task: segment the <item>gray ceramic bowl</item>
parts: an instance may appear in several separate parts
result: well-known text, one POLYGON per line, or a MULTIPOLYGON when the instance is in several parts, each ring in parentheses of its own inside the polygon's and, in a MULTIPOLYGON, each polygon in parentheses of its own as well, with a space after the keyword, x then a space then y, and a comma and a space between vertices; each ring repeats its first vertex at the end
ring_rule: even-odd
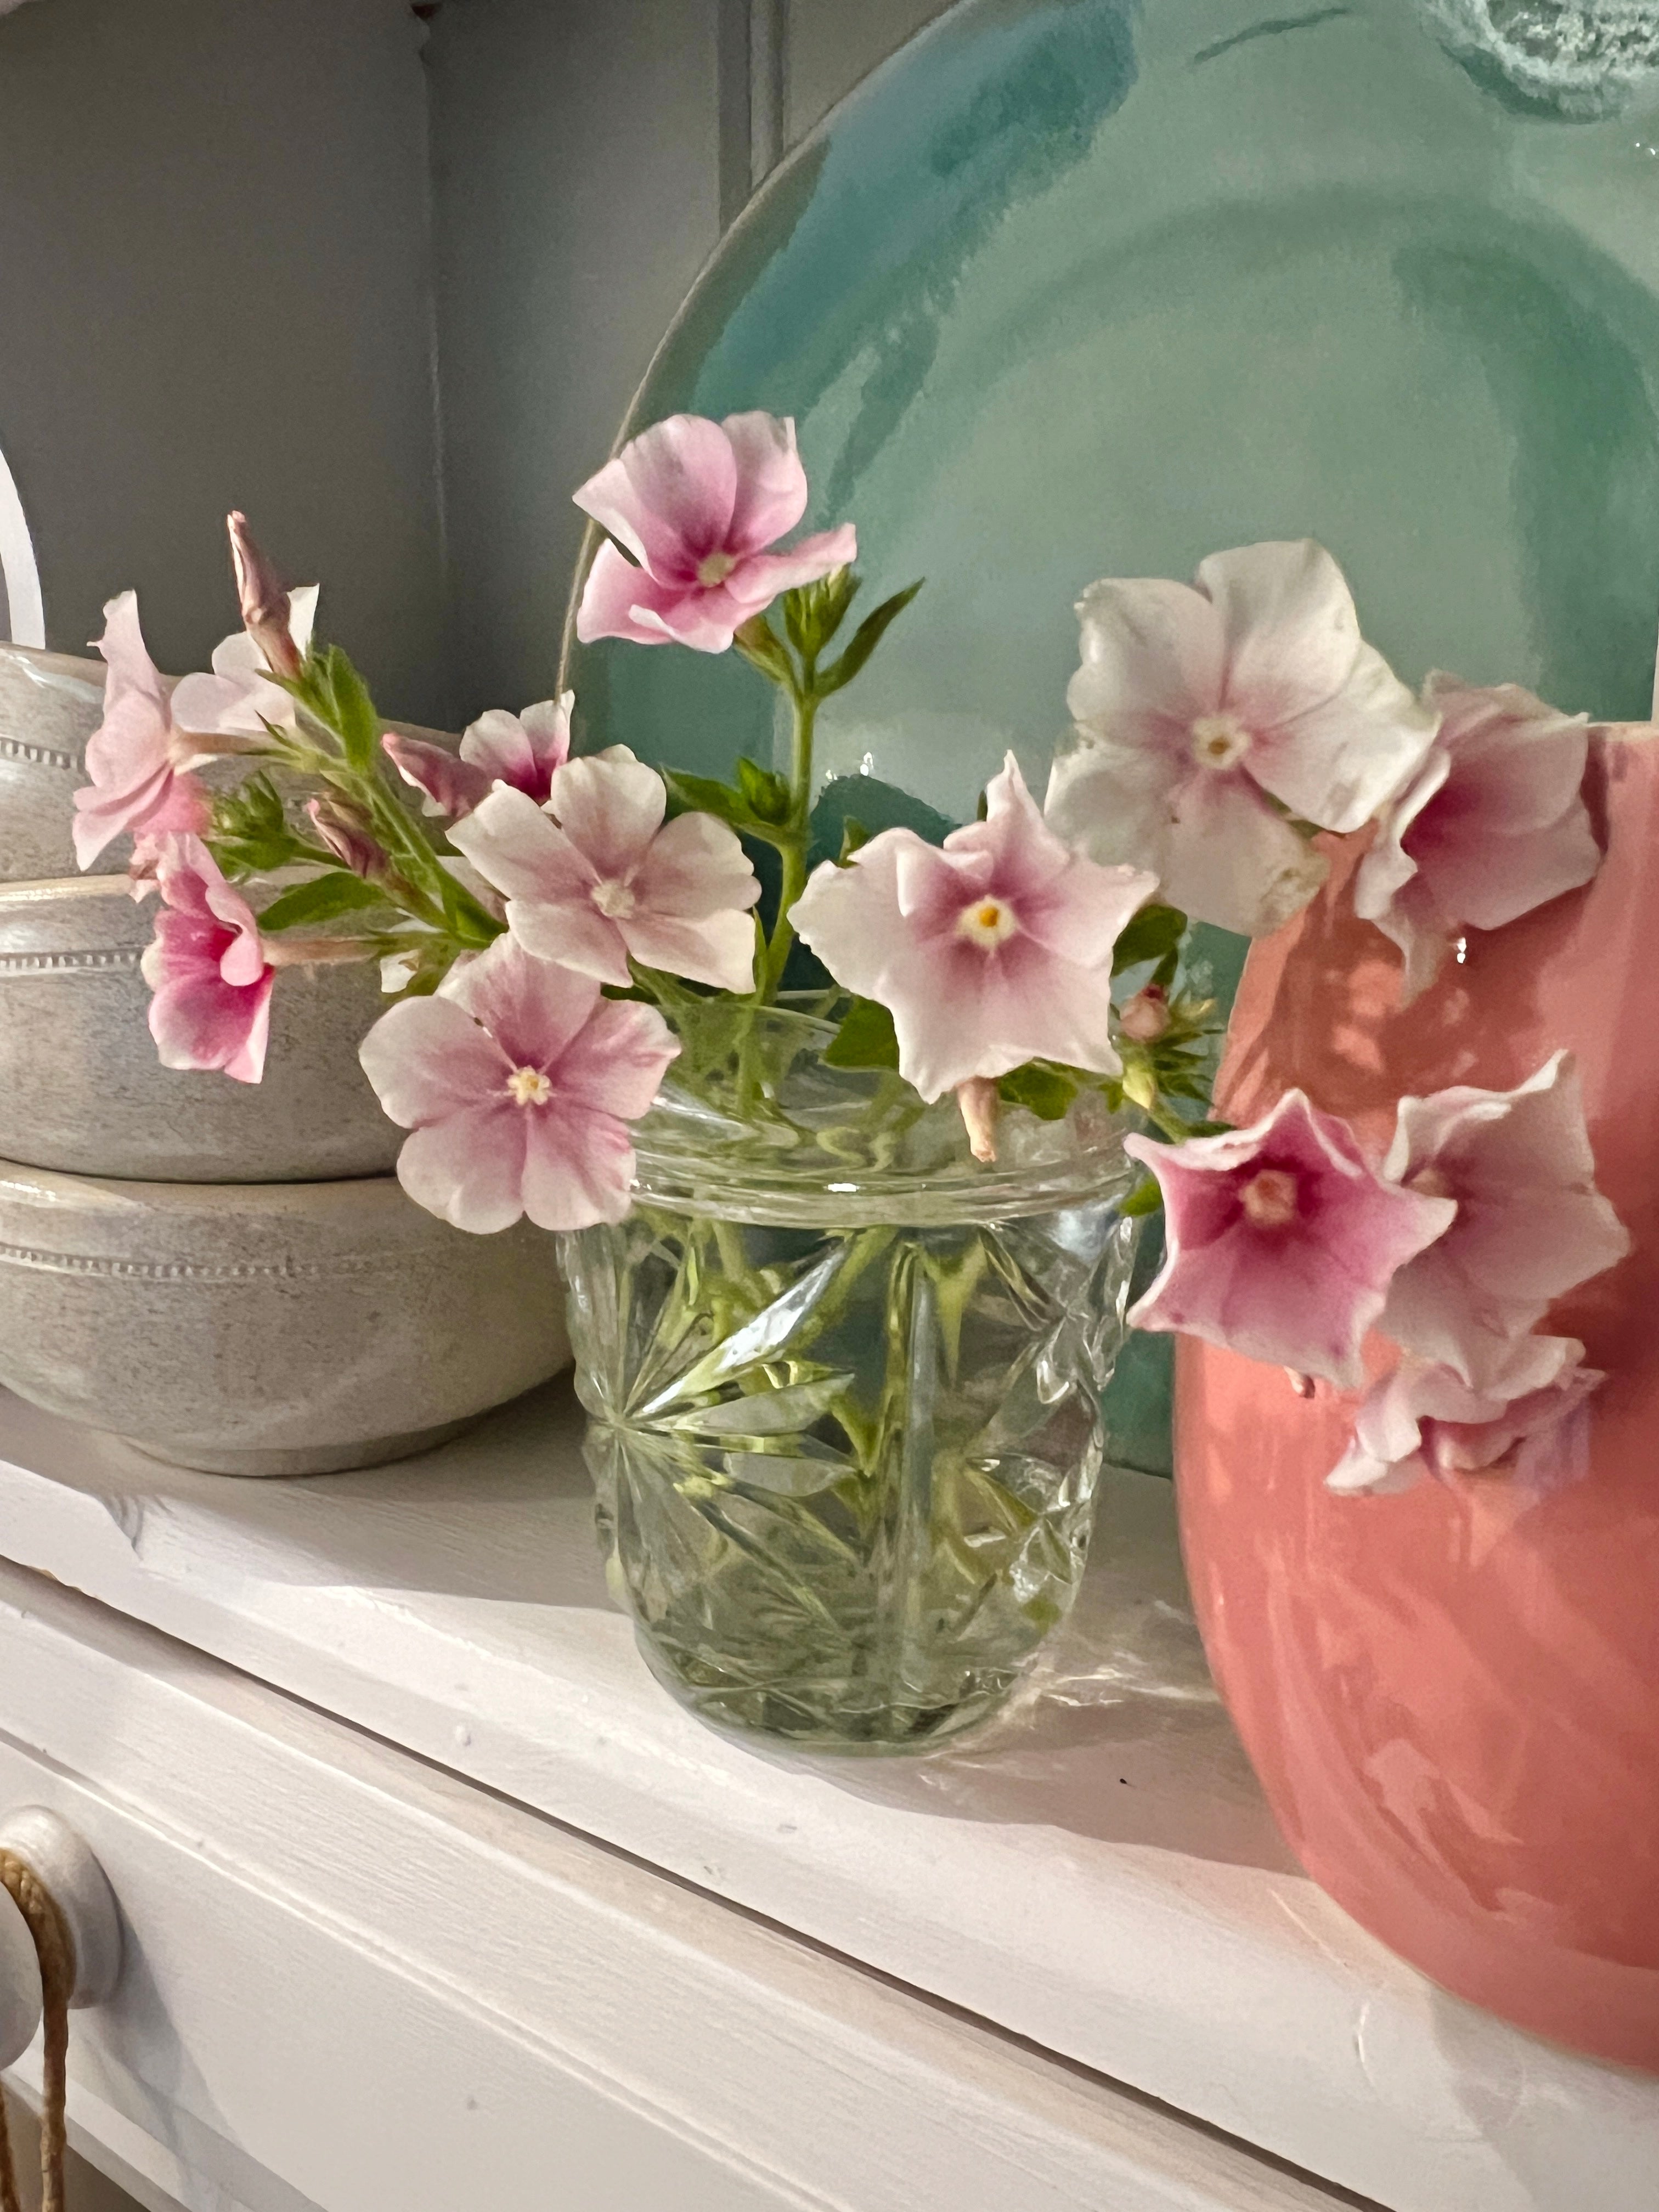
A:
POLYGON ((466 1236, 414 1206, 392 1177, 307 1185, 161 1185, 49 1175, 0 1161, 0 1383, 47 1410, 122 1435, 158 1458, 210 1472, 248 1475, 308 1474, 368 1466, 428 1447, 556 1372, 569 1358, 553 1238, 524 1224, 497 1237, 466 1236))
MULTIPOLYGON (((64 876, 75 872, 72 793, 85 781, 82 756, 86 740, 102 720, 104 664, 0 642, 0 881, 64 876)), ((96 862, 97 872, 113 873, 125 867, 126 842, 119 841, 96 862)))
POLYGON ((137 902, 106 878, 0 886, 0 1156, 46 1169, 173 1182, 304 1181, 386 1173, 392 1168, 404 1133, 385 1118, 357 1060, 358 1042, 386 1006, 374 963, 281 970, 275 980, 265 1079, 250 1086, 214 1073, 171 1071, 161 1066, 146 1023, 150 994, 138 964, 154 929, 156 900, 137 902))

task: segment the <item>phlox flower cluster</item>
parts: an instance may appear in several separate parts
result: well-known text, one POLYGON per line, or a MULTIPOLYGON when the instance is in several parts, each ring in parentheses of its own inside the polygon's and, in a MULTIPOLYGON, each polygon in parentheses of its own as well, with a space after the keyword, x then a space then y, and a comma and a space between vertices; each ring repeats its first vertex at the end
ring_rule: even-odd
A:
POLYGON ((797 939, 830 976, 846 1020, 876 1011, 887 1021, 898 1073, 926 1103, 955 1095, 975 1157, 994 1159, 1005 1109, 1091 1085, 1158 1130, 1126 1138, 1164 1205, 1164 1266, 1132 1316, 1364 1395, 1333 1487, 1372 1492, 1504 1468, 1540 1482, 1571 1462, 1597 1376, 1577 1340, 1547 1333, 1553 1302, 1620 1259, 1629 1239, 1600 1194, 1575 1071, 1562 1054, 1507 1092, 1462 1087, 1401 1102, 1387 1155, 1368 1155, 1347 1125, 1295 1091, 1250 1129, 1194 1122, 1191 1004, 1176 988, 1176 942, 1188 918, 1255 936, 1280 928, 1321 890, 1334 838, 1363 838, 1354 905, 1398 951, 1402 1000, 1429 988, 1451 946, 1588 883, 1601 859, 1583 791, 1595 731, 1512 684, 1483 687, 1438 672, 1413 691, 1366 637, 1339 564, 1311 539, 1234 547, 1200 562, 1194 580, 1101 579, 1079 599, 1080 660, 1066 694, 1073 725, 1038 804, 1012 751, 987 784, 981 817, 934 842, 890 828, 811 871, 814 712, 859 672, 914 590, 886 601, 845 639, 858 538, 848 523, 796 538, 811 500, 792 422, 754 411, 716 422, 677 415, 635 437, 574 495, 602 532, 577 612, 578 638, 742 653, 784 694, 795 735, 787 775, 746 761, 732 786, 665 776, 623 745, 574 752, 572 693, 478 718, 455 747, 383 727, 350 664, 314 638, 317 588, 285 592, 239 514, 229 524, 244 627, 174 688, 150 662, 131 592, 106 608, 106 702, 74 824, 82 866, 128 833, 136 888, 160 890, 150 1024, 165 1062, 259 1080, 280 965, 375 957, 398 998, 364 1039, 362 1060, 388 1115, 408 1130, 398 1171, 410 1196, 463 1230, 489 1232, 522 1218, 562 1231, 625 1216, 635 1169, 631 1133, 680 1048, 669 1018, 704 995, 755 1008, 777 995, 797 939), (200 771, 235 754, 262 763, 240 797, 216 796, 200 771), (1126 945, 1157 941, 1156 972, 1120 999, 1126 945), (286 866, 301 877, 257 914, 240 883, 286 866), (782 889, 765 919, 756 843, 774 848, 782 889))

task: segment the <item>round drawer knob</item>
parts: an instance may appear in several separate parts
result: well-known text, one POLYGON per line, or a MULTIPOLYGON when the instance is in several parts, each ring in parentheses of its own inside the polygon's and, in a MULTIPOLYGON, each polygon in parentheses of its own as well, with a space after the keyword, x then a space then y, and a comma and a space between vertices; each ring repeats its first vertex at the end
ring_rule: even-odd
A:
MULTIPOLYGON (((56 1904, 71 1944, 76 1975, 70 2002, 76 2007, 95 2005, 110 1996, 118 1978, 121 1952, 120 1918, 112 1893, 98 1862, 79 1835, 55 1813, 41 1807, 25 1807, 0 1816, 0 1849, 24 1863, 56 1904)), ((29 2045, 40 2025, 42 2002, 39 1964, 30 1927, 8 1890, 0 1886, 0 2071, 12 2064, 29 2045)))

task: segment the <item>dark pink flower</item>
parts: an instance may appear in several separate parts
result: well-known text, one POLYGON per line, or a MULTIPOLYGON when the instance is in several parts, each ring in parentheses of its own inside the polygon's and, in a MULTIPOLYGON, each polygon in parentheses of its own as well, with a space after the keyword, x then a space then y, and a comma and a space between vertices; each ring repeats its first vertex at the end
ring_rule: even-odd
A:
POLYGON ((134 857, 141 868, 154 861, 155 841, 174 834, 199 834, 210 824, 210 807, 205 789, 187 769, 198 756, 174 725, 167 684, 149 655, 140 627, 136 592, 126 592, 106 604, 105 633, 95 644, 108 665, 103 720, 88 740, 85 758, 90 783, 75 793, 74 844, 79 866, 88 869, 115 837, 129 832, 146 848, 134 857))
POLYGON ((1132 1135, 1124 1147, 1158 1177, 1165 1203, 1166 1256, 1163 1270, 1129 1316, 1141 1328, 1184 1331, 1256 1359, 1352 1388, 1362 1382, 1361 1341, 1380 1315, 1395 1271, 1444 1233, 1456 1212, 1453 1200, 1401 1188, 1369 1164, 1344 1121, 1313 1108, 1301 1091, 1291 1091, 1266 1118, 1248 1128, 1173 1146, 1132 1135))
POLYGON ((520 714, 490 709, 467 727, 457 755, 428 741, 387 731, 381 744, 404 781, 424 793, 425 812, 457 821, 473 811, 499 781, 522 792, 541 805, 549 799, 553 775, 569 758, 572 692, 526 708, 520 714))
POLYGON ((940 849, 905 828, 884 831, 860 848, 845 868, 827 861, 816 870, 791 915, 798 933, 842 986, 892 1012, 903 1077, 930 1101, 976 1078, 994 1079, 1036 1057, 1114 1075, 1122 1069, 1112 1037, 1111 965, 1115 939, 1156 887, 1155 877, 1127 866, 1102 867, 1076 854, 1042 821, 1012 754, 987 791, 988 818, 950 833, 940 849))
POLYGON ((1586 1402, 1606 1377, 1583 1364, 1583 1346, 1574 1339, 1528 1336, 1513 1345, 1506 1368, 1478 1392, 1446 1366, 1408 1358, 1370 1389, 1358 1410, 1350 1448, 1326 1480, 1330 1489, 1346 1493, 1386 1494, 1407 1488, 1427 1474, 1451 1482, 1468 1475, 1506 1475, 1531 1490, 1547 1491, 1577 1477, 1587 1466, 1586 1402))
POLYGON ((505 935, 477 957, 455 966, 434 995, 401 1001, 375 1023, 361 1046, 362 1061, 387 1115, 412 1133, 400 1152, 398 1173, 406 1192, 421 1205, 463 1230, 483 1234, 508 1227, 523 1215, 546 1230, 569 1231, 624 1218, 630 1206, 634 1159, 628 1124, 646 1114, 678 1048, 659 1012, 641 1004, 605 1001, 597 981, 528 954, 505 935))
POLYGON ((611 635, 653 646, 672 641, 712 653, 727 650, 737 629, 786 590, 811 583, 856 560, 856 532, 850 524, 805 539, 785 553, 768 550, 799 522, 808 501, 808 483, 797 453, 793 421, 751 411, 718 422, 688 415, 673 416, 643 432, 575 493, 574 501, 618 541, 601 546, 588 576, 577 617, 577 635, 584 642, 611 635))
POLYGON ((237 1081, 253 1084, 262 1078, 267 1045, 273 975, 252 908, 226 879, 199 836, 188 835, 167 837, 157 855, 157 880, 164 904, 141 968, 153 994, 148 1022, 162 1064, 173 1069, 218 1069, 237 1081))
POLYGON ((1592 878, 1602 859, 1581 792, 1588 757, 1585 719, 1562 714, 1516 684, 1478 688, 1437 672, 1428 678, 1425 701, 1441 715, 1439 733, 1419 772, 1382 816, 1376 843, 1362 861, 1355 880, 1354 908, 1395 941, 1405 954, 1405 996, 1413 997, 1432 981, 1452 941, 1466 928, 1495 929, 1592 878))

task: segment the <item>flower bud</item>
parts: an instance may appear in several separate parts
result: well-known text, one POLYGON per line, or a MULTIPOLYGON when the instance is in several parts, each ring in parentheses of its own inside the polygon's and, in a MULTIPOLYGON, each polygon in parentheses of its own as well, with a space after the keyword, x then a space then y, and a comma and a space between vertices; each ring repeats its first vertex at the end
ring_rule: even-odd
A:
POLYGON ((975 1076, 956 1086, 956 1096, 974 1158, 983 1164, 993 1164, 997 1157, 995 1134, 1000 1103, 997 1085, 993 1079, 975 1076))
POLYGON ((333 797, 318 796, 308 801, 306 811, 321 842, 343 866, 371 883, 385 884, 394 873, 388 855, 356 811, 333 797))
POLYGON ((1125 1004, 1119 1016, 1120 1034, 1134 1042, 1150 1043, 1161 1038, 1168 1030, 1170 1019, 1167 994, 1162 987, 1150 982, 1125 1004))
POLYGON ((268 558, 252 535, 244 514, 234 510, 227 520, 243 625, 274 675, 292 679, 301 674, 304 660, 292 635, 290 599, 268 558))

